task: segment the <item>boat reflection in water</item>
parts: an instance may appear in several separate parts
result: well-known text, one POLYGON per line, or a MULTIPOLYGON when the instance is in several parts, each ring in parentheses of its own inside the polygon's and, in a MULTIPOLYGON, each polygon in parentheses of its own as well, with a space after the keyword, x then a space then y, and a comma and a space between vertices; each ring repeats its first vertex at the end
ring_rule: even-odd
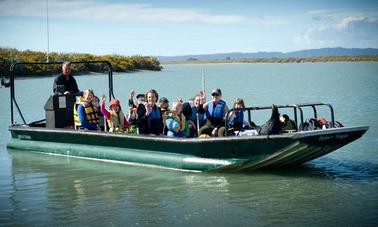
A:
MULTIPOLYGON (((165 169, 149 168, 118 164, 113 164, 60 156, 31 153, 13 149, 8 149, 12 154, 12 196, 9 203, 10 216, 7 222, 15 224, 36 223, 58 224, 89 223, 140 224, 161 224, 172 218, 171 212, 179 208, 184 212, 180 207, 184 204, 194 204, 200 201, 205 202, 207 198, 198 193, 202 191, 218 197, 228 193, 227 176, 215 175, 201 176, 195 173, 170 171, 165 169), (49 223, 45 221, 57 221, 57 223, 49 223)), ((184 214, 177 213, 177 219, 183 218, 184 214)))

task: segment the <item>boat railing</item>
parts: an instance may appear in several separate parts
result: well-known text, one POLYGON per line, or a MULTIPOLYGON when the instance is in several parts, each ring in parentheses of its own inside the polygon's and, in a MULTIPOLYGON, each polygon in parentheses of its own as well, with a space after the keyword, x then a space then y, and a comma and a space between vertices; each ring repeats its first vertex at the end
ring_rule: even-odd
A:
MULTIPOLYGON (((274 105, 279 109, 291 108, 293 110, 293 114, 296 127, 296 131, 301 131, 304 129, 303 128, 299 126, 303 126, 305 121, 304 120, 304 113, 303 109, 308 108, 312 108, 313 112, 313 118, 317 118, 318 117, 317 106, 325 106, 329 107, 330 111, 331 119, 329 122, 329 127, 332 128, 334 127, 334 111, 332 105, 328 103, 324 103, 318 102, 320 103, 308 103, 294 104, 278 105, 274 105), (299 120, 298 117, 298 112, 299 114, 299 120)), ((229 126, 228 122, 229 120, 230 114, 235 111, 238 111, 247 112, 248 118, 248 124, 251 125, 253 121, 252 120, 252 112, 254 111, 271 109, 274 107, 272 106, 261 106, 257 107, 234 108, 233 108, 229 110, 226 114, 225 121, 225 131, 228 132, 229 126)), ((227 132, 226 135, 228 134, 227 132)))
MULTIPOLYGON (((11 116, 11 123, 13 126, 14 122, 14 108, 13 106, 14 104, 24 124, 27 124, 25 119, 19 106, 15 96, 15 86, 16 70, 18 66, 25 65, 61 65, 65 62, 61 61, 56 61, 58 62, 16 62, 10 65, 10 94, 11 116)), ((88 64, 103 64, 107 66, 108 79, 109 93, 109 98, 113 97, 114 99, 115 97, 113 91, 113 69, 111 64, 109 61, 97 60, 95 61, 71 61, 69 62, 73 65, 88 64)))
POLYGON ((303 125, 304 121, 303 117, 303 113, 302 109, 305 108, 312 108, 313 110, 313 118, 318 118, 318 116, 316 106, 326 106, 328 107, 330 111, 330 115, 331 119, 329 122, 329 127, 332 128, 336 125, 335 124, 334 110, 331 104, 327 103, 303 103, 301 104, 296 104, 295 106, 300 110, 301 114, 301 125, 303 125))

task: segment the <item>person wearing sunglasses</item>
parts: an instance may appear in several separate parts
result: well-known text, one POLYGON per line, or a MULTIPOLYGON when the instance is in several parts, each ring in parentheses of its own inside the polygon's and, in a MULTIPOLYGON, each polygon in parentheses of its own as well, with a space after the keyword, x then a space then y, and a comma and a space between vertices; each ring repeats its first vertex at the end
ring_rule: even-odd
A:
POLYGON ((225 131, 224 133, 225 116, 228 111, 228 108, 225 101, 222 100, 222 94, 221 90, 218 88, 213 90, 211 94, 212 96, 212 100, 204 104, 203 108, 204 108, 207 120, 205 125, 201 127, 199 131, 199 135, 206 134, 213 137, 217 136, 219 137, 224 136, 225 131))

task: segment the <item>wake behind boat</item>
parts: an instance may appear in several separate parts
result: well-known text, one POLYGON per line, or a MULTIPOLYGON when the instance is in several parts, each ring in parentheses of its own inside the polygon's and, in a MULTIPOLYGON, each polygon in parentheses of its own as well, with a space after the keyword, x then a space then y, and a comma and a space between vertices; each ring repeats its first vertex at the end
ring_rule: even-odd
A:
MULTIPOLYGON (((52 63, 15 63, 10 67, 11 124, 9 127, 12 137, 7 146, 11 148, 53 154, 125 163, 193 171, 209 171, 213 170, 234 171, 253 170, 257 169, 299 165, 327 154, 359 138, 368 130, 369 126, 353 127, 335 127, 337 122, 334 118, 333 108, 330 104, 316 103, 285 105, 276 105, 278 109, 289 109, 293 111, 295 123, 299 125, 295 130, 275 135, 257 135, 249 130, 240 133, 236 136, 201 138, 171 138, 163 136, 152 136, 136 134, 117 134, 108 132, 81 130, 77 130, 70 128, 64 128, 67 122, 73 121, 74 96, 55 95, 50 97, 45 105, 46 119, 30 123, 26 122, 15 97, 15 68, 21 65, 62 64, 62 62, 54 62, 52 63), (304 126, 306 123, 303 109, 311 108, 314 113, 312 117, 317 118, 317 106, 329 106, 331 118, 328 128, 310 130, 304 126), (14 106, 23 121, 23 124, 15 124, 14 119, 14 106)), ((109 96, 114 98, 112 68, 111 64, 106 61, 70 62, 74 64, 102 64, 106 69, 108 73, 109 96)), ((256 111, 270 109, 272 106, 245 107, 241 110, 247 114, 249 123, 251 123, 251 113, 256 111)))

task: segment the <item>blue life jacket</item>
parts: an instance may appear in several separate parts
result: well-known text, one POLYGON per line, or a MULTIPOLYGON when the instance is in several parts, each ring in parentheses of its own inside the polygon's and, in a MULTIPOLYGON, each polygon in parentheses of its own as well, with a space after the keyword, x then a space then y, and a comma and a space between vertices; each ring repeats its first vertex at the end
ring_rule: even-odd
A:
POLYGON ((198 110, 197 107, 193 106, 192 109, 192 114, 190 118, 190 120, 191 120, 195 123, 197 123, 197 114, 198 114, 199 122, 200 126, 201 124, 202 126, 205 119, 205 115, 202 113, 198 113, 198 110))
POLYGON ((235 111, 235 114, 230 117, 229 117, 228 121, 228 125, 232 127, 237 124, 238 125, 243 125, 244 117, 244 115, 242 111, 235 111))
POLYGON ((192 108, 192 114, 190 118, 190 120, 193 120, 191 121, 196 122, 197 118, 197 113, 198 109, 194 106, 192 108))
POLYGON ((206 116, 208 119, 213 118, 218 118, 222 119, 223 118, 223 114, 222 110, 226 105, 226 103, 222 100, 220 100, 214 108, 214 102, 212 101, 208 102, 208 107, 206 112, 206 116))
POLYGON ((185 135, 185 128, 181 128, 186 126, 182 124, 184 123, 183 122, 179 122, 177 118, 176 117, 168 116, 167 120, 166 121, 166 126, 168 130, 167 135, 167 136, 172 137, 184 137, 185 135), (174 128, 176 128, 179 127, 180 129, 177 133, 176 131, 175 133, 174 128))
POLYGON ((152 108, 152 112, 147 116, 148 120, 160 119, 161 117, 160 111, 156 105, 152 108))

